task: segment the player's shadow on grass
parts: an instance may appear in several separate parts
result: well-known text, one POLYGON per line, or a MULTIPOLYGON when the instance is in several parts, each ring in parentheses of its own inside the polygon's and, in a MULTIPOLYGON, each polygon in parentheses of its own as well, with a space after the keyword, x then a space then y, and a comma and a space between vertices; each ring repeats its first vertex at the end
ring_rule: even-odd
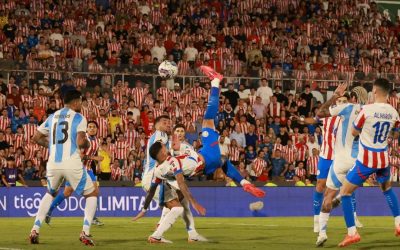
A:
POLYGON ((376 242, 373 242, 375 243, 367 246, 361 247, 356 248, 359 250, 367 250, 384 249, 399 249, 399 243, 397 242, 390 243, 384 242, 380 243, 376 242))
POLYGON ((121 243, 138 242, 147 242, 141 238, 139 239, 103 239, 100 241, 99 242, 98 246, 112 245, 117 243, 121 243))

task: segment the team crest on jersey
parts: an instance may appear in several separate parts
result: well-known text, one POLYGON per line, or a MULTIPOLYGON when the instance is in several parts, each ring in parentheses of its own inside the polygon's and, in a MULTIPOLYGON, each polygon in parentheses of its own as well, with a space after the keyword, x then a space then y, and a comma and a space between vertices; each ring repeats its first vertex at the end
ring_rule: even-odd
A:
POLYGON ((202 134, 203 137, 208 137, 209 135, 208 131, 203 131, 202 134))

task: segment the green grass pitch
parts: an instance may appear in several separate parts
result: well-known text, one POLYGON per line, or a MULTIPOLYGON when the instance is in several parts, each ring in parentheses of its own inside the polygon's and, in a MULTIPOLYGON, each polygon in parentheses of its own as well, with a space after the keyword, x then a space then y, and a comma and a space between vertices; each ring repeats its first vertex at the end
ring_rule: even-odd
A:
MULTIPOLYGON (((95 249, 132 249, 136 250, 143 249, 214 249, 218 250, 249 249, 283 249, 288 250, 315 249, 316 234, 312 233, 312 217, 289 217, 287 218, 195 218, 197 231, 212 241, 208 243, 187 243, 187 236, 181 219, 166 233, 165 237, 174 242, 173 244, 151 245, 146 242, 147 237, 151 234, 157 220, 156 218, 145 218, 137 222, 132 222, 130 218, 101 218, 105 225, 101 227, 93 226, 91 232, 96 243, 95 249)), ((40 245, 30 245, 27 237, 33 222, 33 218, 0 218, 0 230, 1 234, 0 249, 12 248, 17 249, 88 249, 79 242, 78 237, 81 228, 82 218, 69 218, 53 217, 52 226, 43 225, 41 230, 40 245)), ((359 230, 363 241, 346 249, 375 250, 395 249, 400 250, 400 238, 394 237, 394 223, 391 217, 361 217, 360 219, 365 227, 359 230)), ((346 233, 343 217, 332 217, 328 229, 328 240, 324 247, 328 249, 336 249, 336 246, 346 233)))

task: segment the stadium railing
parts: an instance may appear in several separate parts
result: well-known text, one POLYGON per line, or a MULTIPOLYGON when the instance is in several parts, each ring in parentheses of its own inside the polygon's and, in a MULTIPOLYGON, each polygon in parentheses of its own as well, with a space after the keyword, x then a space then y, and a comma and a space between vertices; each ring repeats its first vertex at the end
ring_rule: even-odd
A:
MULTIPOLYGON (((225 83, 233 83, 237 88, 240 84, 244 84, 246 88, 258 88, 260 79, 267 78, 270 87, 280 86, 284 90, 288 89, 297 92, 301 91, 305 85, 309 85, 314 89, 320 90, 322 92, 334 90, 339 83, 345 82, 350 85, 360 85, 369 87, 375 78, 384 77, 388 79, 392 82, 394 88, 400 88, 400 74, 374 73, 365 74, 361 72, 356 73, 342 72, 320 72, 310 73, 310 71, 292 70, 294 71, 273 71, 261 72, 261 76, 256 77, 246 76, 225 76, 225 83)), ((11 76, 17 79, 17 83, 24 80, 27 81, 29 86, 36 84, 40 84, 44 78, 48 78, 51 83, 62 82, 69 78, 73 80, 80 78, 86 80, 88 89, 97 85, 105 86, 108 82, 112 88, 117 81, 128 82, 130 87, 134 87, 137 81, 141 81, 146 84, 150 84, 150 88, 153 92, 160 86, 161 78, 158 74, 143 72, 131 72, 127 71, 121 72, 98 72, 96 73, 90 72, 52 70, 24 70, 4 68, 0 68, 0 77, 7 83, 11 76)), ((172 79, 167 80, 167 86, 173 88, 174 83, 179 83, 182 89, 188 88, 194 85, 195 79, 199 79, 201 83, 209 80, 203 76, 195 75, 179 75, 172 79)))

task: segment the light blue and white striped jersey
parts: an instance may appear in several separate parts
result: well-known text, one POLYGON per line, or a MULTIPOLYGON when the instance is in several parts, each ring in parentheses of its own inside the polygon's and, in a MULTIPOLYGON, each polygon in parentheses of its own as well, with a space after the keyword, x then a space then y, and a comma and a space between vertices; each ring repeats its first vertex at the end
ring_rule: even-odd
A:
POLYGON ((154 168, 156 164, 156 160, 150 157, 149 150, 150 148, 155 142, 160 141, 164 144, 166 145, 167 149, 169 149, 169 138, 167 134, 167 133, 157 130, 151 135, 148 141, 146 151, 146 155, 143 174, 144 175, 150 171, 154 168))
POLYGON ((335 149, 335 155, 339 155, 339 160, 341 155, 346 156, 350 153, 351 158, 356 158, 358 153, 358 146, 359 140, 353 136, 351 131, 353 126, 352 124, 361 110, 362 106, 359 104, 346 103, 348 104, 343 104, 336 106, 332 106, 330 109, 330 114, 333 116, 340 116, 341 118, 337 131, 336 136, 335 149))
POLYGON ((80 159, 79 151, 77 143, 77 136, 78 132, 86 132, 87 127, 87 123, 86 118, 82 115, 68 108, 63 108, 50 115, 47 120, 38 127, 38 131, 43 134, 48 135, 49 139, 49 163, 57 163, 66 162, 71 159, 80 159))

